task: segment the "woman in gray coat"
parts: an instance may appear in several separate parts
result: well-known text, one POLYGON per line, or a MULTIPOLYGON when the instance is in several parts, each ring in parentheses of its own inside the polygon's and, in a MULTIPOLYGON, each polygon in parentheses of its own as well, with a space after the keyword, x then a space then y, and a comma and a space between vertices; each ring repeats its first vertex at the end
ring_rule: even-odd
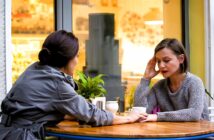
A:
POLYGON ((110 112, 96 108, 93 104, 89 103, 81 96, 76 93, 75 89, 77 88, 72 77, 74 69, 78 61, 77 57, 79 48, 78 44, 78 40, 72 33, 61 30, 52 33, 47 37, 39 54, 39 62, 36 62, 27 68, 23 74, 21 75, 5 98, 2 103, 2 114, 0 128, 0 140, 23 140, 44 139, 44 125, 54 125, 63 120, 66 114, 74 117, 79 120, 95 126, 100 126, 135 122, 143 118, 146 114, 131 114, 128 116, 120 116, 114 115, 110 112))

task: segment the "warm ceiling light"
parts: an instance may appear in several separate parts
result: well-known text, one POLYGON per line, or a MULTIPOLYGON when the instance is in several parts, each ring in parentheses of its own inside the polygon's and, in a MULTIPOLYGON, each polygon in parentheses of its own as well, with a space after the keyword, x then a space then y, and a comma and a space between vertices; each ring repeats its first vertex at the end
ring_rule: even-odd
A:
POLYGON ((147 24, 163 24, 163 18, 162 14, 159 9, 160 8, 151 8, 150 11, 143 16, 144 20, 144 23, 147 24))

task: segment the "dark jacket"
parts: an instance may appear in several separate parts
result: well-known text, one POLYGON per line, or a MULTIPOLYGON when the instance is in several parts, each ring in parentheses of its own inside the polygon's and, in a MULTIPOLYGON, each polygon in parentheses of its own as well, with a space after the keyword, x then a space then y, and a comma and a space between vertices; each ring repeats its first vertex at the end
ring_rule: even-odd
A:
MULTIPOLYGON (((62 120, 63 120, 65 114, 74 116, 79 120, 84 122, 89 123, 95 126, 110 125, 112 124, 113 117, 112 113, 97 108, 75 92, 75 85, 72 77, 65 74, 61 72, 57 69, 49 66, 42 66, 37 62, 33 64, 21 75, 3 101, 1 106, 3 114, 1 123, 0 128, 0 140, 4 138, 8 138, 8 140, 12 137, 15 138, 20 137, 23 135, 30 135, 30 133, 25 134, 27 130, 32 133, 37 127, 40 132, 43 124, 55 124, 62 120)), ((35 132, 33 136, 37 135, 35 132)), ((19 140, 23 140, 21 137, 19 140)))

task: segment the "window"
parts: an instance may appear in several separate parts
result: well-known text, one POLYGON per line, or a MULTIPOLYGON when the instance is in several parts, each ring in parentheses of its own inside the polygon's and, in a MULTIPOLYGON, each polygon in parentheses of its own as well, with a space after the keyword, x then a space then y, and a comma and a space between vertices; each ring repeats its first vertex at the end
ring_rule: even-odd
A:
MULTIPOLYGON (((133 94, 144 72, 147 62, 153 55, 155 46, 166 36, 173 36, 173 32, 170 28, 173 23, 165 25, 164 21, 173 21, 172 14, 169 15, 166 10, 171 11, 169 6, 180 10, 180 5, 172 6, 175 1, 169 4, 169 1, 153 0, 154 1, 146 0, 137 0, 133 1, 125 0, 73 0, 72 9, 73 33, 79 38, 80 44, 79 67, 77 68, 90 74, 102 73, 107 75, 105 86, 108 92, 107 96, 107 100, 114 100, 119 96, 125 103, 125 110, 132 106, 133 100, 133 94)), ((180 37, 181 35, 181 31, 179 27, 174 33, 180 37)), ((181 22, 177 22, 178 26, 181 26, 181 22)), ((157 80, 161 78, 161 76, 157 76, 157 80)), ((176 1, 178 4, 180 1, 176 1)))
POLYGON ((12 45, 13 43, 12 50, 13 59, 12 68, 12 81, 14 82, 26 68, 27 67, 32 63, 38 60, 38 53, 40 50, 42 46, 42 44, 44 40, 48 34, 54 31, 54 0, 22 0, 16 1, 18 0, 12 0, 12 45))

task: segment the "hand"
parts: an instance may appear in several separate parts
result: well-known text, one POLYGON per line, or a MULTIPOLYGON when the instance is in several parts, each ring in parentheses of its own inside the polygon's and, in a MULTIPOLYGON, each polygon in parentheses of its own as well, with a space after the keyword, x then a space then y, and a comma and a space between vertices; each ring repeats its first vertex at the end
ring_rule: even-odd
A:
POLYGON ((144 118, 142 118, 138 121, 143 122, 149 122, 147 121, 153 122, 157 121, 157 114, 147 114, 149 115, 145 118, 147 119, 144 118))
POLYGON ((146 69, 144 73, 144 78, 149 80, 156 76, 159 72, 159 69, 157 72, 155 69, 156 64, 156 60, 154 56, 152 59, 151 58, 147 64, 146 69))
POLYGON ((129 117, 131 123, 132 122, 139 122, 142 118, 144 121, 147 117, 147 113, 140 113, 134 112, 130 112, 127 117, 129 117))
POLYGON ((75 120, 77 119, 73 116, 69 115, 65 115, 64 118, 66 120, 72 120, 70 121, 75 120))
POLYGON ((147 115, 146 113, 141 114, 143 113, 131 113, 133 112, 130 113, 126 116, 121 116, 114 114, 113 122, 112 123, 113 125, 118 124, 132 123, 135 122, 139 121, 141 118, 145 120, 147 115))

